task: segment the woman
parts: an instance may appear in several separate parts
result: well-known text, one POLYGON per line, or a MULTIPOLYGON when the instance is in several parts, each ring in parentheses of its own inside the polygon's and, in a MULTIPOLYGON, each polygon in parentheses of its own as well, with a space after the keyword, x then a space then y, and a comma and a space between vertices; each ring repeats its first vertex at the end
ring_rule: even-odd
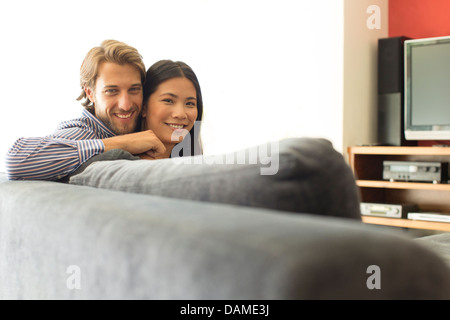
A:
MULTIPOLYGON (((161 140, 166 148, 166 152, 156 158, 166 158, 184 156, 190 156, 202 154, 202 147, 200 137, 200 128, 203 111, 203 104, 200 86, 197 77, 191 68, 186 64, 182 62, 176 62, 169 60, 161 60, 150 67, 147 72, 146 77, 146 81, 144 86, 142 116, 142 130, 152 130, 157 137, 161 140)), ((143 159, 154 159, 145 154, 139 155, 143 159)))

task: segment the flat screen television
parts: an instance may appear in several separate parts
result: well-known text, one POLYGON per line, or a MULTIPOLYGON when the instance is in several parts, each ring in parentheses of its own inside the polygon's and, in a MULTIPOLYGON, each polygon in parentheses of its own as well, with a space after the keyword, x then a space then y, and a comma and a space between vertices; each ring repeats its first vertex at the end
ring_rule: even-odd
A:
POLYGON ((410 140, 450 140, 450 36, 446 37, 426 38, 421 39, 407 40, 404 43, 405 82, 404 91, 405 139, 410 140))

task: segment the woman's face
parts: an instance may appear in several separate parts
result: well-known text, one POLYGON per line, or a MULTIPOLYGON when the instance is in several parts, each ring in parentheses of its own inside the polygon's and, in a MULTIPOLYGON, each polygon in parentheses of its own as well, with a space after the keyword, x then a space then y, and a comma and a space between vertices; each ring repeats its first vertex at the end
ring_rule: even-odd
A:
POLYGON ((193 127, 198 114, 196 90, 192 82, 186 78, 180 77, 176 77, 165 81, 160 84, 157 89, 148 99, 144 105, 143 111, 144 125, 144 129, 151 129, 161 141, 166 145, 174 145, 181 141, 184 137, 193 127))

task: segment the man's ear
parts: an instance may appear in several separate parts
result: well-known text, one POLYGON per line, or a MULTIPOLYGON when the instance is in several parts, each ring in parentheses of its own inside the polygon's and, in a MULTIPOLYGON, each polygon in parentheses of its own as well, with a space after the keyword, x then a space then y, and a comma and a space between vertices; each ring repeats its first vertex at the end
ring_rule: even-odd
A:
POLYGON ((91 102, 94 103, 94 91, 89 87, 84 87, 84 92, 85 90, 86 95, 91 102))

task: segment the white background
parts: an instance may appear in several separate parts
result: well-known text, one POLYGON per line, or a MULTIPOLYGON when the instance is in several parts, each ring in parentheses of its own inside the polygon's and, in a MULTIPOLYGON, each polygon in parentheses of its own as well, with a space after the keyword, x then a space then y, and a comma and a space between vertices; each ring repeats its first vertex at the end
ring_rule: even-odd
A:
MULTIPOLYGON (((79 117, 82 107, 76 99, 81 91, 79 84, 79 68, 89 49, 100 44, 105 39, 116 39, 136 47, 142 55, 147 68, 157 60, 168 59, 184 61, 194 69, 201 84, 204 101, 204 117, 202 136, 205 154, 215 154, 288 137, 314 136, 330 139, 339 150, 342 144, 343 78, 343 1, 331 0, 271 0, 126 0, 80 0, 76 1, 20 0, 0 3, 0 33, 1 37, 0 60, 0 105, 2 112, 0 119, 0 154, 3 158, 7 150, 17 138, 27 136, 42 136, 52 133, 59 122, 79 117)), ((0 170, 5 167, 2 160, 0 170)))

